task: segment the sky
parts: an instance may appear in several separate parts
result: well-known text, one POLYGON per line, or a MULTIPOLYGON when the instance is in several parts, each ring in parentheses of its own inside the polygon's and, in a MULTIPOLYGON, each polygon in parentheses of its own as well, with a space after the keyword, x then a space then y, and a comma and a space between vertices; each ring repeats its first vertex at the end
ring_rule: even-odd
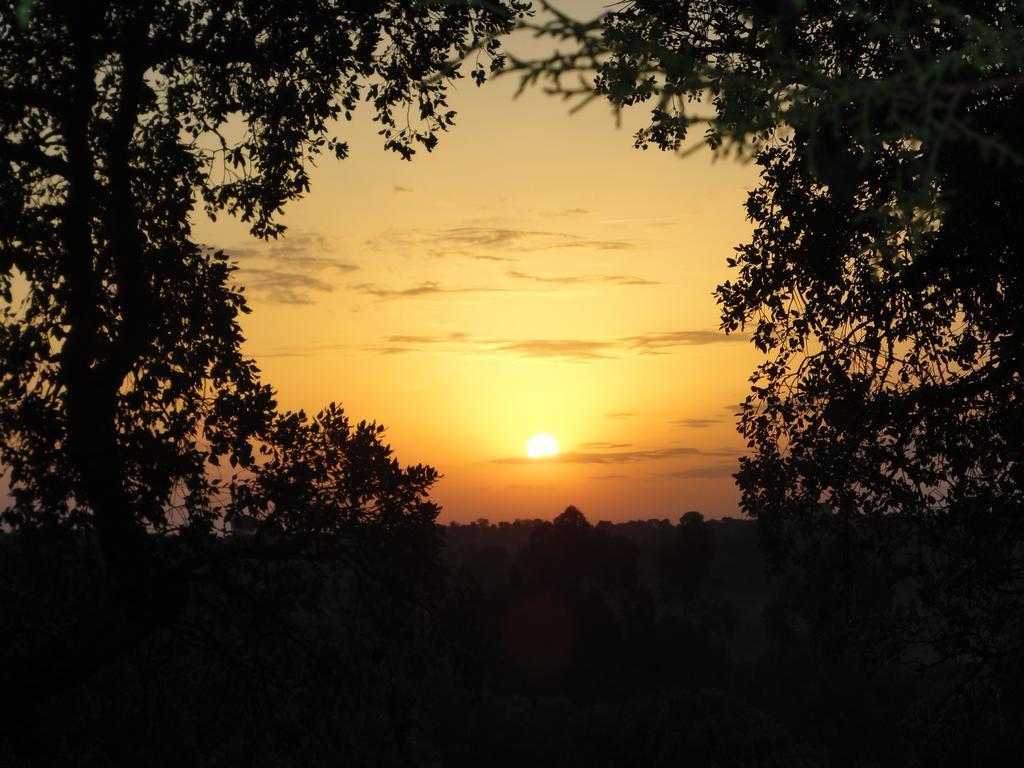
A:
MULTIPOLYGON (((348 160, 321 159, 313 170, 311 193, 285 210, 286 235, 274 243, 257 242, 237 220, 196 218, 194 234, 200 242, 225 250, 235 261, 253 313, 244 317, 245 352, 254 357, 283 408, 315 412, 330 401, 341 403, 352 419, 378 421, 402 464, 428 463, 443 473, 432 497, 443 506, 440 520, 551 518, 572 503, 592 520, 673 519, 694 508, 709 517, 738 516, 738 494, 732 476, 744 447, 734 419, 759 356, 746 338, 721 335, 713 288, 729 276, 725 260, 751 233, 742 205, 757 176, 753 166, 699 152, 688 157, 633 148, 632 133, 644 123, 644 109, 621 114, 621 122, 600 102, 571 115, 567 103, 535 90, 513 99, 518 83, 511 75, 476 88, 467 78, 449 95, 457 123, 432 153, 419 152, 410 163, 385 150, 366 111, 337 130, 351 146, 348 160), (561 446, 557 457, 530 459, 525 444, 535 433, 551 433, 561 446)), ((595 15, 600 4, 580 1, 569 6, 580 18, 595 15)), ((511 40, 512 50, 537 50, 537 41, 511 40)))

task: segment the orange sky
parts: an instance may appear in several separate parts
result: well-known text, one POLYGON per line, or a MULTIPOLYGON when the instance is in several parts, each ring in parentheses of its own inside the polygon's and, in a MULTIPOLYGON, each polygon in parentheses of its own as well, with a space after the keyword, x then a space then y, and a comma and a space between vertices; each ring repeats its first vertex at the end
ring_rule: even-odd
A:
MULTIPOLYGON (((286 238, 268 245, 251 239, 238 221, 195 222, 198 241, 224 248, 237 259, 253 312, 244 321, 247 345, 284 407, 314 411, 331 400, 341 402, 352 417, 381 421, 400 461, 432 463, 444 476, 433 495, 444 507, 441 520, 550 518, 571 502, 593 519, 675 518, 692 508, 711 516, 735 515, 738 496, 730 476, 742 446, 731 415, 747 390, 747 377, 759 358, 748 342, 721 337, 712 290, 727 274, 725 259, 750 231, 741 206, 756 177, 753 166, 713 160, 706 151, 685 159, 632 147, 631 133, 644 121, 642 110, 625 114, 620 128, 601 103, 570 116, 565 103, 533 91, 513 101, 516 83, 510 76, 479 88, 464 80, 450 98, 458 123, 431 154, 419 153, 410 164, 385 151, 367 114, 338 129, 352 149, 347 161, 322 160, 313 174, 312 192, 285 212, 286 238), (537 431, 554 434, 563 452, 556 459, 528 460, 525 443, 537 431)), ((580 1, 573 8, 583 18, 601 5, 580 1)))

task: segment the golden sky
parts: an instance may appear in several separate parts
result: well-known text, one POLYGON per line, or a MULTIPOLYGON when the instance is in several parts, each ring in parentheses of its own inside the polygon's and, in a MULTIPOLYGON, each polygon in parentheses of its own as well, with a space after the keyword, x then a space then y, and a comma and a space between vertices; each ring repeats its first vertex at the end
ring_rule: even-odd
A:
MULTIPOLYGON (((574 503, 593 521, 676 517, 693 508, 715 517, 737 514, 732 473, 743 447, 732 417, 758 356, 747 341, 722 337, 712 290, 729 275, 724 261, 749 232, 742 205, 756 177, 753 166, 713 160, 707 150, 686 158, 632 148, 632 132, 643 123, 643 109, 624 114, 619 127, 605 105, 597 103, 571 116, 565 103, 533 90, 514 101, 517 82, 510 76, 477 88, 467 78, 448 99, 459 117, 432 154, 421 152, 409 163, 386 151, 366 113, 338 129, 351 146, 349 160, 322 159, 312 174, 312 193, 286 210, 286 237, 268 245, 249 238, 245 226, 231 220, 196 221, 196 237, 233 255, 253 311, 243 322, 247 345, 284 408, 314 411, 331 400, 342 403, 350 417, 382 422, 401 463, 429 462, 444 475, 433 495, 444 507, 441 520, 549 518, 574 503), (527 459, 525 442, 538 431, 554 434, 563 451, 555 459, 527 459)), ((575 6, 581 18, 600 4, 579 2, 575 6)))

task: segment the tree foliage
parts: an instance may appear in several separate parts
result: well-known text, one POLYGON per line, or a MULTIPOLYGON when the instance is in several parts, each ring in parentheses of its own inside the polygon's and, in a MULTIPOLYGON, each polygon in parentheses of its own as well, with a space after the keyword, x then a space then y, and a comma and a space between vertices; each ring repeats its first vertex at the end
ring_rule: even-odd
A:
MULTIPOLYGON (((986 161, 970 143, 950 144, 936 162, 941 218, 913 247, 891 242, 894 259, 881 258, 873 246, 881 231, 872 212, 892 202, 894 192, 883 180, 901 163, 896 151, 880 153, 856 178, 853 195, 817 182, 802 160, 802 144, 794 141, 761 153, 762 185, 747 201, 756 232, 734 259, 738 277, 718 288, 726 329, 752 326, 754 343, 768 356, 752 376, 753 392, 744 406, 739 425, 756 454, 743 462, 739 477, 745 509, 761 518, 764 532, 781 548, 819 545, 822 536, 843 542, 839 568, 849 568, 854 553, 872 552, 898 566, 893 575, 921 585, 906 611, 908 644, 926 644, 949 655, 987 664, 1020 648, 1020 615, 1022 481, 1018 432, 1021 420, 1020 273, 1015 247, 1022 233, 1014 210, 1020 197, 1015 171, 986 161)), ((997 131, 1011 123, 1021 101, 1001 98, 972 119, 997 131)), ((999 139, 1013 145, 1020 143, 1007 134, 999 139)))
POLYGON ((538 3, 547 11, 526 27, 564 44, 548 57, 513 62, 525 85, 540 84, 567 98, 607 97, 616 108, 642 104, 651 106, 651 124, 636 135, 637 145, 679 149, 694 126, 706 129, 703 138, 713 147, 749 157, 783 128, 812 138, 824 164, 832 160, 829 144, 832 129, 843 125, 866 149, 910 141, 927 144, 926 154, 938 150, 944 141, 966 137, 1000 157, 1020 159, 1016 152, 976 126, 969 115, 971 98, 1010 90, 1020 84, 1016 72, 1024 61, 1024 47, 1016 3, 912 0, 888 3, 841 0, 733 0, 632 0, 589 22, 578 21, 547 2, 538 3))
MULTIPOLYGON (((291 541, 314 543, 322 555, 336 556, 360 569, 372 563, 378 578, 388 571, 423 571, 437 554, 439 539, 434 523, 440 508, 427 495, 439 476, 435 469, 426 465, 401 466, 388 445, 382 442, 384 426, 364 421, 352 425, 340 407, 332 403, 311 419, 302 411, 276 414, 258 449, 262 456, 258 471, 238 476, 230 486, 231 500, 227 512, 228 521, 242 520, 254 527, 253 534, 271 544, 286 532, 291 541)), ((397 581, 398 572, 392 572, 387 578, 397 581)))
MULTIPOLYGON (((520 0, 312 1, 284 4, 253 0, 34 2, 7 0, 0 5, 0 210, 0 458, 13 498, 0 523, 17 531, 29 562, 39 565, 56 538, 97 571, 88 594, 53 611, 34 612, 2 651, 3 717, 14 729, 35 716, 37 705, 112 666, 129 664, 141 647, 181 634, 241 668, 247 663, 232 631, 212 623, 185 629, 199 593, 228 601, 247 596, 253 622, 275 620, 296 648, 309 648, 309 626, 281 605, 314 596, 247 590, 269 569, 296 575, 280 582, 297 592, 346 581, 386 549, 396 577, 419 587, 425 561, 436 559, 435 506, 425 498, 437 475, 430 467, 400 468, 375 425, 351 425, 334 405, 311 421, 304 414, 278 413, 272 390, 241 350, 240 316, 249 309, 224 254, 195 243, 191 225, 196 214, 237 216, 260 238, 279 237, 283 206, 310 191, 309 167, 320 157, 347 155, 339 129, 362 103, 379 125, 383 145, 408 159, 420 148, 430 150, 455 119, 446 97, 468 54, 476 52, 475 82, 504 63, 495 39, 528 9, 520 0), (248 539, 209 536, 227 514, 255 517, 272 535, 248 539)), ((31 598, 46 599, 57 579, 43 570, 31 598)), ((392 614, 381 636, 400 632, 392 614)))
POLYGON ((239 314, 248 310, 225 256, 194 243, 190 228, 195 213, 228 214, 247 222, 255 236, 276 237, 284 230, 277 217, 285 204, 309 191, 309 166, 324 154, 344 157, 348 148, 336 132, 363 101, 379 125, 384 146, 409 159, 419 147, 430 150, 455 119, 446 95, 469 51, 478 51, 474 80, 503 65, 496 40, 526 8, 521 2, 342 2, 319 0, 286 5, 257 2, 10 2, 0 10, 0 287, 6 300, 0 336, 0 460, 8 468, 14 503, 3 519, 11 525, 94 525, 108 556, 134 550, 144 530, 208 529, 216 517, 217 481, 207 468, 222 461, 249 471, 258 466, 253 439, 282 426, 272 422, 274 397, 240 349, 239 314))
POLYGON ((755 233, 729 261, 735 275, 716 290, 725 331, 749 330, 765 361, 756 370, 738 424, 752 452, 738 474, 744 510, 760 519, 764 538, 779 558, 827 550, 848 584, 836 594, 850 629, 884 617, 891 651, 930 663, 954 659, 991 674, 1021 655, 1024 571, 1019 426, 1021 419, 1021 343, 1019 171, 1024 153, 1015 129, 1024 101, 1024 8, 1014 2, 903 0, 899 2, 635 0, 586 25, 557 12, 535 28, 564 42, 562 51, 545 60, 515 62, 526 83, 542 82, 568 98, 606 97, 614 106, 649 105, 652 121, 636 137, 637 146, 677 150, 701 146, 757 160, 762 178, 746 203, 755 233), (881 562, 903 597, 893 606, 858 600, 850 583, 859 571, 875 572, 881 562), (704 126, 703 142, 686 142, 693 126, 704 126), (862 602, 874 605, 872 616, 856 615, 862 602))

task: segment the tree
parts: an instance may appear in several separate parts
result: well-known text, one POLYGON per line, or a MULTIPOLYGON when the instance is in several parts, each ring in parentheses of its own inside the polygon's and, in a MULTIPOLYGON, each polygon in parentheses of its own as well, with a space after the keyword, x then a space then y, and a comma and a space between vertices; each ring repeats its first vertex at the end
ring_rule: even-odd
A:
POLYGON ((840 0, 730 0, 633 0, 587 23, 574 19, 542 0, 543 15, 523 25, 563 43, 550 56, 532 60, 514 59, 511 71, 520 74, 523 88, 540 83, 563 98, 587 101, 604 96, 617 108, 651 104, 651 124, 636 134, 637 146, 681 150, 693 127, 704 128, 703 141, 691 144, 685 151, 697 151, 705 142, 715 150, 750 158, 781 133, 795 132, 809 139, 816 171, 839 176, 848 162, 833 144, 833 131, 841 124, 866 148, 909 143, 927 162, 946 140, 964 138, 1007 160, 1020 160, 1011 147, 977 129, 971 118, 970 98, 1003 93, 1021 84, 1013 71, 1024 62, 1014 3, 977 3, 969 0, 903 0, 893 3, 840 0))
MULTIPOLYGON (((257 237, 278 237, 284 229, 276 218, 286 204, 309 191, 308 165, 325 154, 343 159, 348 149, 334 131, 364 100, 378 123, 384 145, 408 160, 419 147, 429 151, 455 120, 446 95, 466 56, 476 51, 475 81, 504 64, 496 41, 528 8, 521 0, 380 2, 313 0, 296 3, 95 0, 85 3, 8 0, 0 8, 0 290, 5 301, 0 338, 0 455, 14 499, 1 521, 25 535, 75 533, 97 544, 113 590, 60 621, 60 630, 8 657, 4 670, 5 708, 23 719, 33 710, 26 703, 92 673, 180 615, 209 552, 197 545, 227 511, 227 493, 209 466, 228 463, 235 473, 233 488, 262 511, 295 499, 275 484, 284 472, 305 471, 347 450, 372 463, 345 476, 384 484, 348 505, 389 499, 376 524, 397 524, 396 514, 419 530, 433 508, 421 498, 435 477, 427 468, 403 470, 382 461, 387 449, 361 426, 352 440, 340 412, 331 408, 313 428, 300 414, 275 415, 273 392, 240 349, 239 315, 248 310, 227 258, 192 241, 191 220, 197 212, 240 217, 257 237), (287 460, 273 451, 297 452, 288 435, 308 438, 328 435, 287 460), (266 464, 255 449, 261 443, 272 451, 266 464)), ((304 521, 288 518, 289 535, 322 528, 310 508, 304 521)), ((313 472, 304 491, 323 502, 322 478, 313 472)))
POLYGON ((763 173, 746 206, 756 231, 729 261, 737 275, 717 289, 725 331, 751 330, 753 342, 767 357, 754 373, 739 425, 752 451, 738 474, 744 511, 760 519, 763 536, 779 561, 825 548, 838 554, 831 566, 852 580, 858 558, 884 564, 900 599, 883 617, 856 615, 857 598, 852 583, 838 592, 849 621, 884 618, 887 628, 885 650, 931 664, 952 659, 996 679, 1021 658, 1024 532, 1018 427, 1021 421, 1021 339, 1019 171, 1024 154, 1014 127, 1024 105, 1024 13, 1017 3, 919 0, 897 2, 637 0, 588 25, 556 13, 538 28, 573 45, 546 60, 515 63, 527 83, 543 81, 565 96, 605 96, 617 107, 651 103, 651 124, 636 135, 637 146, 681 150, 692 126, 705 126, 704 141, 716 151, 755 158, 763 173), (578 73, 595 77, 576 86, 567 78, 578 73))
POLYGON ((406 591, 421 584, 400 584, 407 572, 418 572, 421 580, 436 556, 440 545, 440 532, 434 524, 440 508, 427 497, 438 476, 437 470, 425 465, 402 467, 394 457, 391 448, 382 442, 384 426, 363 421, 353 426, 340 407, 332 403, 311 419, 303 412, 276 414, 258 449, 263 458, 258 471, 235 478, 230 488, 232 499, 227 512, 228 521, 241 516, 256 522, 255 537, 260 540, 256 556, 266 543, 272 552, 284 533, 288 534, 284 552, 305 553, 311 545, 317 547, 318 557, 339 559, 359 571, 372 567, 376 579, 386 579, 406 591))
MULTIPOLYGON (((224 211, 247 222, 258 237, 277 237, 284 229, 275 219, 285 204, 309 191, 308 164, 324 153, 344 158, 347 146, 333 132, 364 100, 370 104, 386 147, 409 159, 419 145, 429 151, 455 118, 446 101, 447 84, 459 76, 459 62, 470 50, 483 49, 493 69, 502 65, 495 38, 526 10, 522 2, 400 2, 354 3, 317 0, 284 6, 254 2, 96 2, 77 4, 10 1, 0 12, 0 201, 0 287, 6 300, 0 345, 2 387, 0 459, 8 469, 14 503, 3 518, 10 525, 92 527, 111 567, 133 569, 147 531, 211 527, 217 491, 207 467, 225 458, 233 467, 254 468, 253 439, 267 428, 274 406, 271 390, 259 381, 257 367, 240 353, 239 313, 248 311, 224 255, 201 248, 191 240, 191 217, 200 205, 212 217, 224 211), (419 119, 404 122, 411 109, 419 119)), ((473 78, 482 80, 486 71, 478 59, 473 78)))
MULTIPOLYGON (((730 328, 752 322, 756 341, 770 356, 754 375, 754 392, 744 410, 740 426, 757 452, 739 472, 745 507, 760 516, 763 530, 782 548, 820 547, 822 539, 840 542, 838 567, 853 571, 852 557, 869 553, 893 565, 893 579, 908 579, 918 585, 903 628, 902 651, 922 644, 938 654, 989 669, 1018 654, 1023 639, 1019 623, 1022 558, 1020 449, 1015 435, 1021 419, 1019 270, 1015 253, 1022 231, 1011 210, 1020 201, 1014 171, 988 161, 967 143, 950 143, 937 159, 938 195, 943 212, 932 233, 911 249, 892 242, 896 263, 879 268, 869 244, 878 234, 869 217, 859 214, 891 203, 892 193, 876 181, 900 163, 894 152, 878 155, 860 178, 855 198, 814 183, 801 165, 799 144, 763 154, 764 183, 747 205, 756 226, 753 242, 738 252, 739 278, 718 290, 730 328)), ((1020 99, 1000 98, 997 104, 979 104, 974 120, 997 136, 1020 109, 1020 99)), ((1018 144, 1006 133, 999 140, 1018 144)))

